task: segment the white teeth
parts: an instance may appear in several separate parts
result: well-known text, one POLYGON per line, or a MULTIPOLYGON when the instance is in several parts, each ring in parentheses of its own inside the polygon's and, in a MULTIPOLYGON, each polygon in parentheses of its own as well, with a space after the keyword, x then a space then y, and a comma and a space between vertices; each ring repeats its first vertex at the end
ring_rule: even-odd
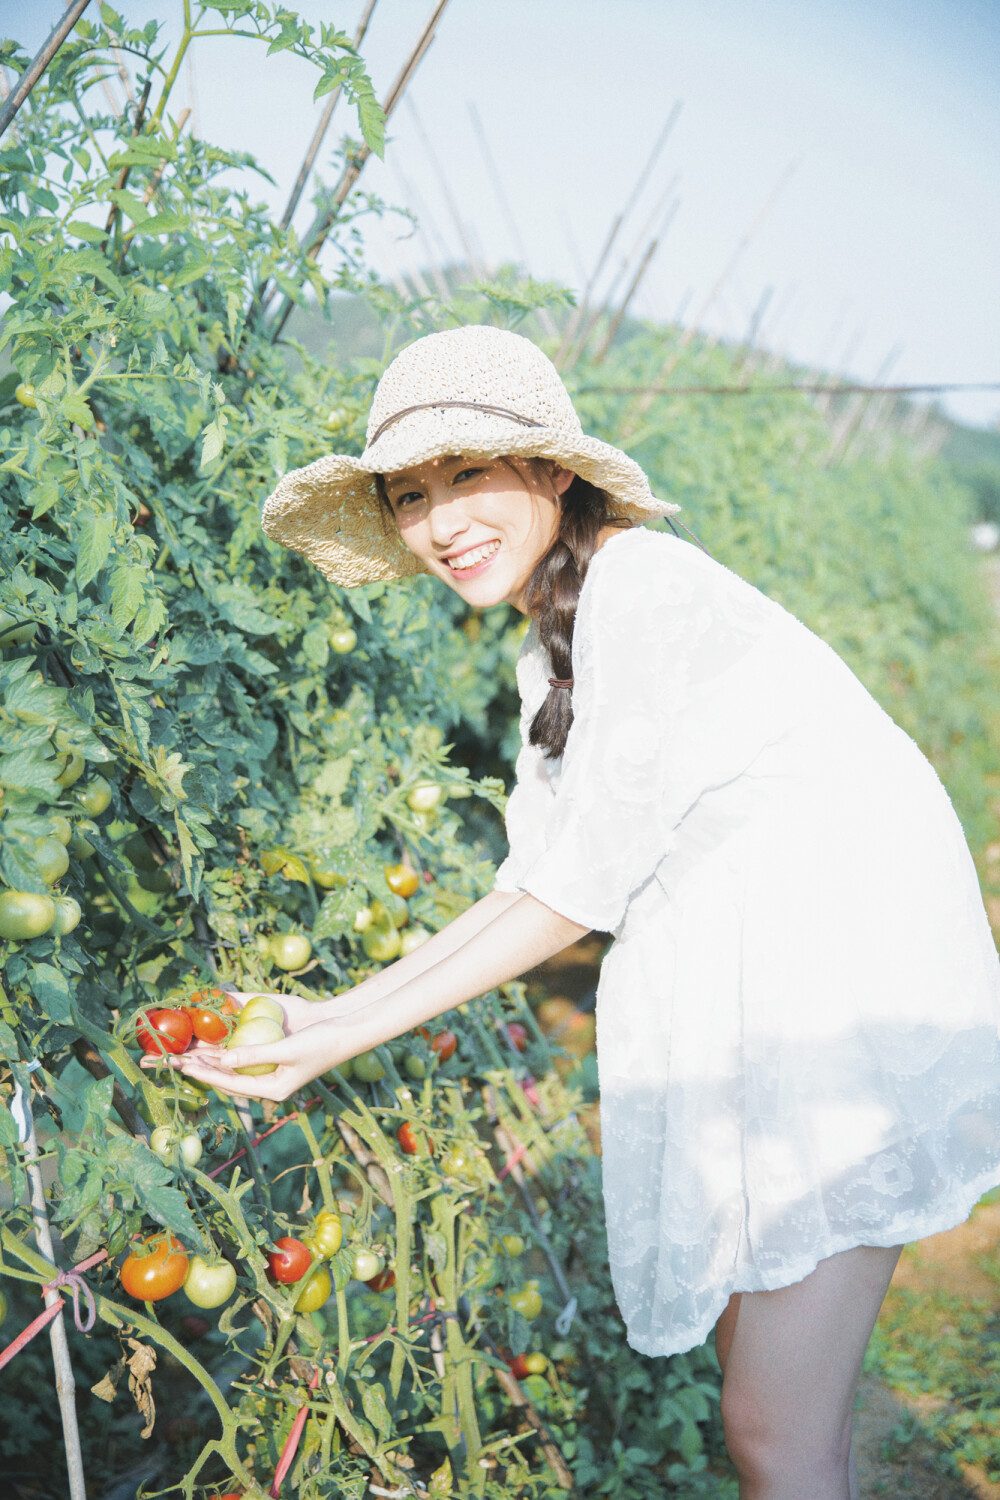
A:
POLYGON ((493 554, 500 546, 499 539, 471 550, 458 556, 448 559, 448 566, 454 570, 459 571, 473 567, 493 554))

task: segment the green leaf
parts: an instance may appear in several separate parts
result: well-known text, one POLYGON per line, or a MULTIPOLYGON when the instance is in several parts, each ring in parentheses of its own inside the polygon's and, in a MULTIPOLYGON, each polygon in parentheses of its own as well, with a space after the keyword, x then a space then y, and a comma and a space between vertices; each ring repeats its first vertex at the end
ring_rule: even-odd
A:
POLYGON ((19 1056, 16 1037, 13 1031, 5 1021, 0 1020, 0 1057, 10 1061, 16 1061, 19 1056))
POLYGON ((365 888, 357 885, 335 888, 324 897, 312 928, 312 935, 316 940, 342 937, 351 931, 357 912, 365 902, 365 888))
POLYGON ((85 431, 89 431, 94 425, 94 415, 85 397, 76 392, 70 392, 62 397, 59 403, 59 409, 67 419, 81 426, 85 431))
POLYGON ((118 631, 124 631, 128 625, 136 616, 145 599, 145 570, 135 565, 123 562, 115 565, 111 575, 111 595, 112 619, 118 631))
POLYGON ((138 226, 142 226, 151 216, 145 206, 132 194, 124 189, 114 189, 108 195, 109 199, 134 223, 138 226))
POLYGON ((28 849, 9 838, 4 838, 0 844, 0 874, 7 885, 13 889, 38 894, 49 894, 49 889, 42 880, 35 862, 28 849))
POLYGON ((53 1020, 60 1024, 68 1024, 72 1019, 72 999, 67 981, 61 970, 48 963, 36 963, 31 968, 28 981, 33 994, 42 1010, 53 1020))
POLYGON ((62 795, 62 789, 56 779, 58 764, 53 759, 44 760, 37 750, 26 749, 0 756, 0 786, 10 790, 38 793, 42 800, 54 802, 62 795))
POLYGON ((383 1441, 388 1439, 392 1430, 392 1419, 389 1412, 382 1387, 378 1383, 367 1384, 359 1380, 363 1410, 366 1418, 376 1430, 383 1441))
POLYGON ((109 513, 86 510, 80 517, 75 536, 76 552, 76 576, 79 586, 83 588, 96 577, 104 565, 110 553, 114 529, 114 519, 109 513))
POLYGON ((346 789, 353 769, 354 757, 349 754, 328 762, 313 780, 313 789, 318 795, 339 798, 346 789))

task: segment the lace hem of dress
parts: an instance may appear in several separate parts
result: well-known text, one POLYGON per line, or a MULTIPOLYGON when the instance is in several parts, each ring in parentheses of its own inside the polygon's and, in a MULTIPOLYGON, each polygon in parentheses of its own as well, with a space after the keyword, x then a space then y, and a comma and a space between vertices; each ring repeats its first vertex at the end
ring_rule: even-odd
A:
POLYGON ((626 1329, 626 1341, 636 1352, 654 1357, 684 1353, 705 1343, 733 1293, 777 1290, 800 1282, 815 1270, 821 1261, 835 1254, 863 1245, 886 1247, 913 1242, 956 1227, 965 1222, 983 1195, 1000 1184, 1000 1164, 983 1173, 948 1200, 948 1206, 939 1205, 921 1217, 908 1213, 900 1216, 885 1228, 864 1238, 854 1235, 831 1236, 823 1254, 810 1253, 787 1264, 779 1274, 761 1275, 756 1286, 735 1283, 720 1294, 717 1306, 703 1319, 687 1328, 676 1330, 672 1339, 634 1337, 626 1329))

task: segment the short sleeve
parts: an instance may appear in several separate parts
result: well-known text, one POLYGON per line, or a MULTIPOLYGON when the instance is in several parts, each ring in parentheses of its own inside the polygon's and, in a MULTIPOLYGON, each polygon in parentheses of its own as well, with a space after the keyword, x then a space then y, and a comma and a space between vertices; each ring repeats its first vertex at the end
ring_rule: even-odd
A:
POLYGON ((755 651, 782 610, 751 586, 686 543, 640 529, 608 542, 593 562, 581 595, 574 635, 574 720, 544 814, 544 823, 523 846, 511 875, 513 886, 590 929, 615 931, 623 920, 631 895, 648 880, 669 850, 676 828, 704 792, 741 776, 776 731, 772 706, 754 663, 755 651))

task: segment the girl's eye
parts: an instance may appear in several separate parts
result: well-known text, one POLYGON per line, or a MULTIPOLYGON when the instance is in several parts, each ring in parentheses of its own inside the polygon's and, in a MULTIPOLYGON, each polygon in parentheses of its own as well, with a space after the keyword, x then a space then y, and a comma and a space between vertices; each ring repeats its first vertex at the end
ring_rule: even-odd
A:
POLYGON ((471 467, 462 470, 457 473, 453 480, 453 484, 457 484, 466 482, 478 476, 484 472, 482 468, 471 467))
POLYGON ((418 501, 424 498, 420 492, 414 491, 404 493, 396 498, 394 503, 397 508, 401 508, 418 501))

